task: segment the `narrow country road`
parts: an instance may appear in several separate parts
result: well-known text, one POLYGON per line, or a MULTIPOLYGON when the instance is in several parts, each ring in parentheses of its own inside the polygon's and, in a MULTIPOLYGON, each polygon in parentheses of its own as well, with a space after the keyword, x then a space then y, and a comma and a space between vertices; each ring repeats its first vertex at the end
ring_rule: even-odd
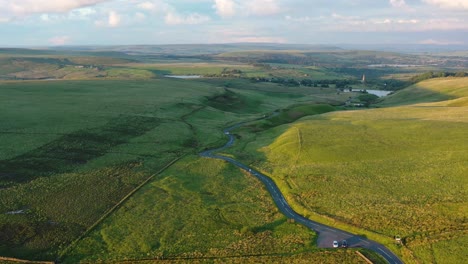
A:
POLYGON ((386 259, 389 264, 398 264, 403 263, 397 256, 384 246, 374 241, 350 233, 342 230, 313 221, 299 214, 292 209, 277 186, 271 178, 255 170, 232 158, 215 154, 215 153, 231 147, 236 139, 232 136, 231 131, 245 124, 247 122, 242 122, 228 128, 224 129, 224 134, 228 136, 229 140, 225 145, 219 148, 205 151, 200 153, 201 156, 211 158, 220 159, 228 162, 248 172, 256 177, 265 184, 279 210, 287 217, 293 219, 297 222, 306 226, 318 233, 318 247, 327 248, 332 248, 333 241, 341 241, 346 240, 349 247, 357 247, 369 249, 374 251, 386 259))

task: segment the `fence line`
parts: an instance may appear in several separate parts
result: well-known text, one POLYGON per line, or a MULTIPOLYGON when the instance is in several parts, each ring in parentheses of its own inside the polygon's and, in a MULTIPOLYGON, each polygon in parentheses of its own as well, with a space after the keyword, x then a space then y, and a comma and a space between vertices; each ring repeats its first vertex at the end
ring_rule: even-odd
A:
POLYGON ((156 176, 163 172, 179 160, 186 155, 183 155, 176 158, 166 165, 156 173, 152 175, 149 177, 129 193, 124 197, 116 204, 111 208, 92 225, 76 239, 65 248, 59 255, 59 259, 61 259, 73 246, 87 235, 106 218, 112 213, 135 193, 139 190, 156 176))
POLYGON ((372 264, 374 263, 370 260, 360 252, 359 251, 355 251, 357 255, 364 259, 368 264, 372 264))
POLYGON ((20 259, 14 258, 4 257, 0 257, 0 262, 5 261, 21 263, 41 264, 54 264, 54 262, 52 261, 33 261, 20 259))

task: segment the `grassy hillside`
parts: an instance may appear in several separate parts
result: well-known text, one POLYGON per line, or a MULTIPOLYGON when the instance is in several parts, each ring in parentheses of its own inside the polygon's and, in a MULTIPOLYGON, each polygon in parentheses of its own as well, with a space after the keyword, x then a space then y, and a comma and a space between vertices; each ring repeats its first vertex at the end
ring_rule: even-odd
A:
MULTIPOLYGON (((174 80, 162 80, 155 82, 37 82, 6 83, 0 85, 1 146, 0 163, 0 242, 0 255, 9 255, 30 258, 54 259, 57 249, 80 234, 123 197, 147 178, 174 159, 188 152, 196 152, 197 144, 191 144, 195 135, 183 119, 204 105, 195 105, 207 96, 218 93, 219 89, 208 85, 198 84, 187 85, 183 82, 174 80)), ((218 140, 215 135, 205 140, 204 144, 218 140)), ((226 116, 227 121, 237 117, 226 116)))
POLYGON ((125 68, 121 66, 115 67, 112 65, 126 65, 131 61, 129 60, 106 57, 88 57, 56 55, 52 56, 28 56, 24 55, 8 56, 0 56, 0 80, 30 80, 53 79, 75 80, 98 79, 148 79, 154 77, 154 74, 150 71, 128 67, 125 68))
POLYGON ((271 176, 285 193, 288 199, 298 211, 322 221, 332 223, 359 232, 355 227, 387 236, 388 240, 374 236, 387 244, 394 235, 402 235, 405 245, 401 252, 406 261, 442 262, 446 259, 439 249, 443 245, 452 252, 451 259, 459 261, 463 260, 463 245, 452 241, 466 241, 468 227, 465 220, 468 212, 467 188, 468 143, 466 139, 468 128, 468 110, 463 101, 468 93, 468 83, 465 79, 442 79, 426 81, 396 94, 382 103, 396 105, 414 103, 418 104, 383 109, 337 112, 302 119, 290 125, 281 126, 253 135, 246 129, 239 131, 239 135, 243 140, 232 152, 271 176), (441 102, 433 103, 422 103, 426 100, 441 102), (439 101, 446 98, 451 100, 439 101))
MULTIPOLYGON (((323 219, 337 219, 340 223, 390 236, 397 232, 405 238, 406 245, 420 259, 424 261, 431 255, 441 258, 448 257, 441 249, 447 245, 458 254, 463 253, 454 241, 464 242, 466 210, 464 187, 467 182, 459 175, 466 174, 466 141, 464 137, 467 121, 465 79, 432 84, 428 81, 383 101, 380 106, 407 105, 364 111, 335 112, 310 118, 301 118, 333 111, 352 94, 338 93, 335 88, 279 85, 270 81, 256 82, 243 77, 271 77, 323 79, 350 78, 347 71, 311 66, 296 66, 283 61, 260 64, 256 61, 212 61, 213 57, 190 58, 201 62, 195 64, 176 58, 129 54, 123 49, 116 51, 33 52, 18 50, 0 50, 0 79, 8 79, 0 84, 0 256, 55 260, 60 254, 67 262, 139 260, 159 258, 213 258, 214 262, 282 261, 286 259, 303 263, 307 261, 360 263, 353 250, 325 252, 314 247, 315 234, 281 216, 257 181, 222 162, 199 158, 195 153, 225 142, 221 129, 231 124, 260 117, 279 109, 278 114, 267 120, 251 124, 239 133, 240 143, 232 153, 273 175, 298 210, 306 215, 323 219), (217 77, 190 81, 162 78, 163 74, 192 74, 213 75, 217 77), (144 64, 131 59, 144 57, 151 61, 166 59, 178 63, 144 64), (335 203, 336 197, 354 197, 335 203), (16 80, 63 79, 44 81, 18 81, 16 80), (427 221, 414 228, 420 219, 432 219, 427 221), (421 137, 420 130, 430 131, 421 137), (162 170, 176 161, 166 172, 162 170)), ((283 51, 270 54, 287 54, 280 59, 310 59, 346 63, 358 57, 362 63, 383 59, 371 52, 293 53, 283 51)))
POLYGON ((66 258, 67 262, 74 263, 78 260, 92 261, 101 260, 110 260, 183 257, 193 258, 275 254, 281 253, 286 254, 313 249, 314 234, 305 227, 288 222, 278 211, 261 184, 253 177, 246 175, 224 162, 194 156, 185 159, 168 170, 144 188, 91 234, 80 242, 66 258))
POLYGON ((449 105, 460 103, 453 106, 468 106, 466 99, 468 96, 468 92, 466 88, 468 85, 468 78, 448 78, 431 79, 421 82, 387 97, 383 102, 378 105, 383 106, 387 106, 404 105, 422 103, 445 101, 444 104, 449 105))
MULTIPOLYGON (((0 84, 0 180, 0 255, 34 259, 55 259, 60 252, 96 222, 128 194, 175 159, 195 154, 205 148, 217 146, 226 140, 221 129, 232 123, 255 118, 279 108, 283 108, 297 100, 316 100, 313 96, 304 98, 286 93, 279 94, 235 89, 224 89, 215 83, 165 79, 146 81, 52 81, 4 82, 0 84)), ((169 198, 158 203, 147 202, 140 205, 138 219, 145 219, 145 212, 149 210, 170 211, 175 206, 171 202, 182 204, 193 197, 200 195, 199 190, 221 194, 228 193, 237 183, 245 187, 252 182, 241 177, 234 185, 228 185, 229 177, 215 178, 221 175, 240 175, 237 171, 227 168, 212 176, 217 185, 196 186, 184 193, 177 194, 177 188, 185 188, 185 182, 194 177, 202 177, 203 171, 183 174, 184 168, 195 162, 199 168, 207 162, 193 157, 177 163, 173 176, 180 175, 179 184, 173 186, 158 180, 152 183, 163 188, 171 189, 169 198)), ((257 216, 248 214, 248 208, 241 204, 246 219, 234 219, 233 223, 213 225, 214 230, 221 227, 231 231, 230 235, 246 226, 247 230, 258 227, 254 222, 257 216)), ((194 213, 202 207, 199 217, 203 217, 214 208, 222 208, 232 200, 233 194, 226 202, 207 196, 191 207, 194 213)), ((313 238, 311 234, 286 223, 284 228, 293 230, 303 241, 289 248, 308 249, 313 238)), ((282 247, 284 240, 275 236, 279 233, 260 233, 259 237, 271 239, 277 250, 282 247)), ((166 231, 179 227, 180 216, 164 219, 166 231)), ((263 225, 284 221, 277 214, 271 215, 264 208, 261 214, 268 218, 263 225)), ((258 237, 252 236, 237 240, 233 236, 225 241, 232 243, 252 239, 258 242, 258 237)), ((331 89, 320 92, 321 96, 332 96, 335 92, 331 89)), ((141 258, 141 248, 134 248, 134 252, 129 254, 141 258)), ((151 237, 144 235, 142 244, 150 244, 151 237)), ((109 252, 108 259, 114 253, 121 258, 127 253, 109 252)), ((173 237, 174 241, 183 241, 185 234, 179 233, 181 237, 173 237)), ((193 244, 185 253, 195 252, 197 245, 193 244)), ((102 255, 97 251, 86 257, 97 258, 102 255)), ((168 236, 165 230, 155 228, 161 236, 168 236)), ((261 245, 247 249, 258 253, 261 245)), ((122 245, 122 252, 131 252, 127 245, 122 245)), ((211 242, 213 246, 226 240, 215 240, 211 242)), ((112 222, 127 221, 118 216, 112 222)), ((272 89, 281 89, 274 84, 267 84, 272 89)), ((247 199, 253 193, 240 194, 247 199)), ((184 250, 178 249, 172 256, 180 254, 184 250)), ((230 212, 229 218, 237 215, 230 212)), ((171 242, 166 242, 166 250, 171 242)), ((144 228, 143 224, 134 226, 144 228)), ((197 233, 197 239, 203 234, 197 233)), ((144 196, 145 192, 136 194, 144 196)))

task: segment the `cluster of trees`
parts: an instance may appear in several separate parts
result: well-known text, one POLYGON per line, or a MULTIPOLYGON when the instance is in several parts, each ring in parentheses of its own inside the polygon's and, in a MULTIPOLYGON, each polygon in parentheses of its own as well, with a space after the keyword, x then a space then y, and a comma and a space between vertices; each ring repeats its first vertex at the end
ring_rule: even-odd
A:
POLYGON ((241 77, 243 73, 240 69, 234 69, 224 68, 222 72, 219 74, 206 74, 203 76, 208 77, 222 77, 237 78, 241 77))
POLYGON ((337 89, 338 88, 346 88, 350 85, 357 84, 360 82, 357 80, 344 80, 340 79, 326 80, 318 80, 306 79, 298 80, 290 78, 272 77, 273 78, 257 77, 251 78, 251 80, 255 82, 269 82, 276 83, 288 86, 294 86, 296 87, 299 86, 318 87, 327 88, 331 85, 335 85, 337 89))
POLYGON ((468 73, 466 72, 433 72, 431 71, 426 73, 418 75, 417 75, 411 78, 411 81, 415 83, 425 80, 433 78, 453 77, 468 77, 468 73))
POLYGON ((378 96, 364 92, 363 94, 359 95, 357 99, 362 102, 365 107, 369 107, 370 105, 371 104, 376 102, 379 98, 378 96))

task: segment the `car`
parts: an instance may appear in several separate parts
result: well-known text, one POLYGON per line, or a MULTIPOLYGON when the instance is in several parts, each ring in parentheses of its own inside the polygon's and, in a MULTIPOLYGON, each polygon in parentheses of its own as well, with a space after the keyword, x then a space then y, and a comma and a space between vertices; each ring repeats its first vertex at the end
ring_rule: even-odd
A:
POLYGON ((333 248, 338 248, 339 246, 338 241, 334 240, 336 241, 333 241, 333 248))
POLYGON ((348 244, 346 240, 343 240, 341 244, 341 245, 343 248, 347 248, 348 246, 348 244))

